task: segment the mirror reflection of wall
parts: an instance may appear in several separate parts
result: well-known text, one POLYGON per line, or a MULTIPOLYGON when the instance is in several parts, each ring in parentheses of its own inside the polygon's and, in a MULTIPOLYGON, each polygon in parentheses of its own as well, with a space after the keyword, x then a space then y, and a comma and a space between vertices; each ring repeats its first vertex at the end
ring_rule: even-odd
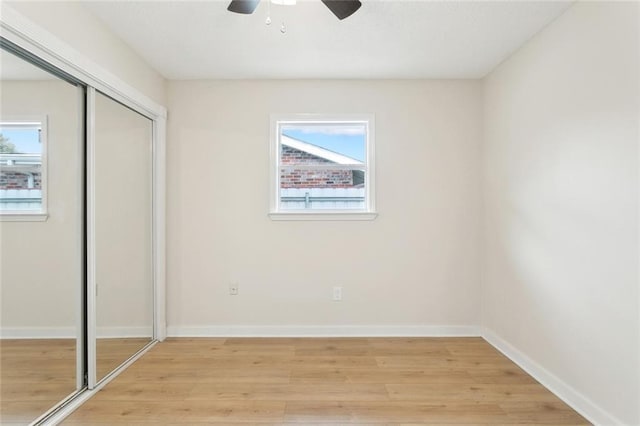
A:
POLYGON ((78 375, 78 350, 82 354, 83 346, 77 338, 83 334, 81 318, 81 290, 83 283, 83 142, 81 135, 84 121, 83 115, 82 87, 69 83, 1 49, 0 162, 0 372, 0 417, 3 423, 27 424, 82 387, 84 382, 83 374, 78 375))
POLYGON ((95 103, 95 129, 94 172, 95 180, 96 326, 96 358, 97 380, 99 380, 150 342, 153 337, 153 275, 152 240, 152 121, 102 94, 96 92, 95 103))

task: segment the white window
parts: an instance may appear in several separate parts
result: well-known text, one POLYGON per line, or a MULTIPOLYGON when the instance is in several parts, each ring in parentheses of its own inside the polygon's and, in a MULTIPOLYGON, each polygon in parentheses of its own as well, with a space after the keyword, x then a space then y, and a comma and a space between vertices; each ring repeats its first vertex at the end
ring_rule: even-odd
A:
POLYGON ((0 218, 8 220, 44 220, 46 216, 46 149, 46 117, 34 119, 0 120, 0 218))
POLYGON ((370 220, 375 218, 374 179, 374 115, 353 114, 333 115, 301 114, 271 116, 271 205, 270 218, 279 220, 370 220))

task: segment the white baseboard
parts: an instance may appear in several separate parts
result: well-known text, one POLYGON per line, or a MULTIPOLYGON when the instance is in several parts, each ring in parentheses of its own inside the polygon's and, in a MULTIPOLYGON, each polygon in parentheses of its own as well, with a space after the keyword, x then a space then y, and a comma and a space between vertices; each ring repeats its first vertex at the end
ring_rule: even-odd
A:
MULTIPOLYGON (((77 331, 75 327, 2 327, 0 330, 0 339, 75 339, 77 336, 77 331)), ((149 337, 153 335, 153 327, 99 327, 97 331, 98 338, 130 338, 149 337)))
POLYGON ((482 337, 489 343, 520 367, 563 401, 589 421, 595 425, 623 425, 624 423, 619 420, 556 376, 534 361, 492 331, 485 328, 482 332, 482 337))
POLYGON ((77 336, 77 332, 75 327, 2 327, 0 330, 0 339, 75 339, 77 336))
POLYGON ((97 332, 96 334, 97 338, 140 338, 149 337, 153 336, 153 326, 146 327, 142 326, 136 327, 97 327, 97 332))
POLYGON ((481 337, 480 328, 476 326, 439 326, 417 325, 395 326, 259 326, 229 325, 227 326, 169 326, 166 333, 170 337, 449 337, 481 337))

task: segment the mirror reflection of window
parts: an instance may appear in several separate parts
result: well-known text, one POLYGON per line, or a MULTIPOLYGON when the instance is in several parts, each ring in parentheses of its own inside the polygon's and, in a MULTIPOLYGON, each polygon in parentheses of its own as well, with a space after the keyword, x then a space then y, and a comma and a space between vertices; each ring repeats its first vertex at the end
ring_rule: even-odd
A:
POLYGON ((45 155, 46 131, 45 120, 24 120, 17 120, 0 122, 0 212, 23 213, 35 212, 40 213, 46 213, 43 203, 43 195, 46 185, 43 165, 46 161, 45 155))

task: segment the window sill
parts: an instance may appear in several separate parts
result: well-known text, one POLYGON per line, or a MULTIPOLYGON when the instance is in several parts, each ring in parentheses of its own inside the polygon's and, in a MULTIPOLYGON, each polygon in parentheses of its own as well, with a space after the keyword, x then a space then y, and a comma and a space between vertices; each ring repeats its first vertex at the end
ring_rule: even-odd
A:
POLYGON ((44 213, 0 213, 0 222, 45 222, 48 218, 48 214, 44 213))
POLYGON ((369 221, 373 220, 377 217, 377 213, 373 212, 329 212, 325 213, 315 212, 278 212, 269 214, 270 219, 276 221, 369 221))

